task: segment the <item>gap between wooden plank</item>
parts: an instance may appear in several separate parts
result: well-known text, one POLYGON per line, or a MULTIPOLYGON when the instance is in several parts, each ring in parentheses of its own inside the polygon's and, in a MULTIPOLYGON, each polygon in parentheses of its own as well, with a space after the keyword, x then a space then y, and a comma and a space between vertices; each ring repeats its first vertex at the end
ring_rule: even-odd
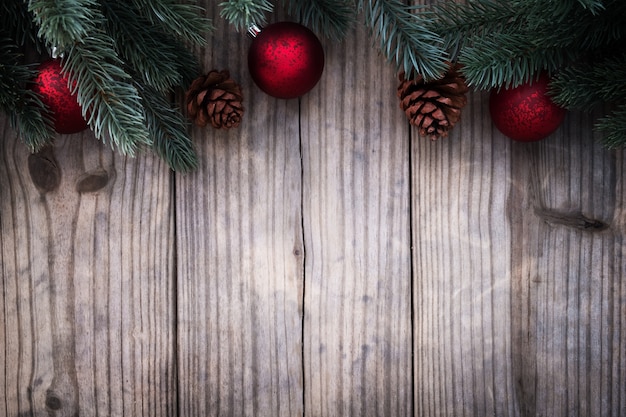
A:
POLYGON ((302 132, 302 101, 300 97, 298 100, 298 130, 299 142, 300 180, 300 214, 302 250, 301 258, 302 266, 302 290, 301 294, 302 300, 301 325, 301 355, 302 389, 302 408, 303 412, 302 417, 306 416, 306 377, 305 354, 305 339, 306 289, 307 278, 306 273, 306 258, 307 252, 305 234, 304 209, 304 174, 302 132))

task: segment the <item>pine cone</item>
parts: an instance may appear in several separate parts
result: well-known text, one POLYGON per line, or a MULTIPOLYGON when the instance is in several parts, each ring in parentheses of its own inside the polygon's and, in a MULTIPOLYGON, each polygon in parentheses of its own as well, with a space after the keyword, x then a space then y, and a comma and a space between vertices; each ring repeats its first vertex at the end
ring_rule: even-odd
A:
POLYGON ((399 76, 400 83, 398 87, 397 94, 400 99, 400 107, 406 114, 411 124, 419 127, 419 134, 435 140, 439 137, 447 137, 449 131, 459 119, 462 107, 467 103, 466 93, 468 88, 462 75, 458 71, 460 66, 456 64, 447 71, 442 78, 425 83, 423 77, 419 76, 413 80, 406 80, 401 72, 399 76))
POLYGON ((242 105, 243 97, 240 86, 230 77, 229 71, 225 70, 221 71, 211 70, 207 75, 199 77, 193 81, 186 94, 186 99, 188 116, 197 126, 205 126, 209 123, 215 128, 227 128, 236 127, 240 124, 244 110, 242 105))

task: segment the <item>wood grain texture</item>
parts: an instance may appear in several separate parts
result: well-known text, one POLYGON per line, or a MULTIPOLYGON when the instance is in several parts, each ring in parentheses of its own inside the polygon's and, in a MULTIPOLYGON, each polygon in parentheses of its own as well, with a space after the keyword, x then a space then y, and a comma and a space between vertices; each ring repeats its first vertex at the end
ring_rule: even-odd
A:
POLYGON ((515 415, 516 409, 511 363, 511 248, 511 233, 506 214, 507 202, 510 186, 510 140, 494 137, 485 96, 471 93, 461 121, 447 138, 434 142, 418 136, 416 131, 412 134, 413 238, 414 243, 415 367, 415 400, 416 416, 496 416, 515 415))
POLYGON ((408 151, 408 126, 395 98, 396 76, 373 46, 362 24, 342 43, 325 42, 326 66, 321 80, 317 87, 302 99, 303 208, 306 256, 305 269, 306 284, 305 293, 304 349, 306 414, 312 416, 399 416, 412 414, 411 371, 411 301, 408 151))
POLYGON ((624 273, 623 154, 605 150, 592 135, 592 117, 572 112, 562 127, 546 141, 530 144, 513 143, 491 127, 485 98, 475 93, 464 112, 464 118, 451 137, 435 144, 413 140, 413 225, 415 248, 415 394, 417 415, 518 416, 617 416, 626 413, 624 381, 625 374, 624 273))
POLYGON ((127 159, 116 156, 88 134, 59 136, 53 148, 29 157, 26 147, 18 140, 5 118, 0 119, 0 256, 1 264, 0 333, 4 342, 0 356, 0 414, 8 416, 103 416, 172 415, 176 405, 173 287, 173 218, 170 177, 166 166, 151 157, 127 159))
MULTIPOLYGON (((204 70, 229 68, 232 76, 243 86, 246 113, 240 127, 227 131, 218 131, 211 128, 194 128, 192 134, 200 156, 200 169, 193 174, 178 177, 176 190, 178 243, 178 308, 180 416, 222 415, 227 416, 297 416, 303 414, 302 355, 302 315, 303 257, 301 218, 301 175, 298 128, 299 124, 298 100, 275 100, 260 91, 249 78, 246 63, 249 39, 224 22, 216 22, 217 28, 211 43, 198 54, 204 57, 204 70)), ((217 2, 204 1, 209 14, 218 17, 217 2)))
MULTIPOLYGON (((202 1, 217 27, 206 47, 198 51, 204 71, 227 68, 244 89, 246 114, 240 127, 228 131, 194 127, 191 131, 201 164, 196 173, 174 175, 155 155, 123 158, 86 134, 59 137, 55 146, 30 157, 3 115, 0 124, 0 416, 182 416, 521 416, 626 416, 626 181, 626 152, 604 150, 591 133, 593 117, 571 112, 562 127, 548 140, 531 144, 513 143, 492 127, 486 93, 471 93, 460 122, 448 138, 433 142, 417 136, 398 107, 396 77, 360 23, 343 42, 323 41, 327 62, 320 84, 300 100, 276 100, 259 91, 248 75, 246 59, 250 40, 219 17, 219 2, 202 1)), ((284 20, 280 10, 271 19, 284 20)))
POLYGON ((512 153, 512 171, 518 185, 511 190, 512 264, 512 324, 514 373, 522 415, 578 416, 620 416, 626 414, 626 328, 626 289, 623 280, 626 263, 624 251, 624 153, 605 150, 591 134, 593 117, 570 112, 564 125, 551 140, 527 146, 515 146, 512 153))

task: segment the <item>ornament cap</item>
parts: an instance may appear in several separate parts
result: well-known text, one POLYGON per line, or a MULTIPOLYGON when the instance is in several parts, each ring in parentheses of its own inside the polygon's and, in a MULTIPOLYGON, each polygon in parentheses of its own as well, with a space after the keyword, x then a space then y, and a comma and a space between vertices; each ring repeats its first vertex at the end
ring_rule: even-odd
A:
POLYGON ((53 59, 62 58, 64 57, 64 53, 62 52, 58 46, 53 46, 51 49, 51 50, 50 54, 53 59))
POLYGON ((261 31, 262 29, 257 25, 253 23, 248 28, 247 33, 250 38, 256 38, 261 31))

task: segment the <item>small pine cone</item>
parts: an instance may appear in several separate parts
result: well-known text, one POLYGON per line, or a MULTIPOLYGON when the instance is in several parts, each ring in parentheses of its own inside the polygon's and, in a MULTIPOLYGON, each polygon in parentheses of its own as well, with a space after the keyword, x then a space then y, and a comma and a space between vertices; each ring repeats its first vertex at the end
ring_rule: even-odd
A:
POLYGON ((419 134, 434 140, 440 137, 448 137, 448 132, 460 119, 461 110, 467 102, 466 94, 468 89, 463 76, 458 72, 460 67, 456 63, 441 78, 426 83, 420 74, 413 80, 406 80, 403 73, 399 74, 400 83, 398 87, 397 94, 400 100, 400 107, 405 113, 411 124, 419 127, 419 134))
POLYGON ((210 123, 215 128, 227 128, 236 127, 240 124, 244 110, 242 105, 243 97, 240 86, 230 77, 229 71, 225 70, 221 71, 211 70, 207 75, 201 76, 194 80, 191 85, 186 94, 186 100, 188 116, 197 126, 205 126, 210 123))

